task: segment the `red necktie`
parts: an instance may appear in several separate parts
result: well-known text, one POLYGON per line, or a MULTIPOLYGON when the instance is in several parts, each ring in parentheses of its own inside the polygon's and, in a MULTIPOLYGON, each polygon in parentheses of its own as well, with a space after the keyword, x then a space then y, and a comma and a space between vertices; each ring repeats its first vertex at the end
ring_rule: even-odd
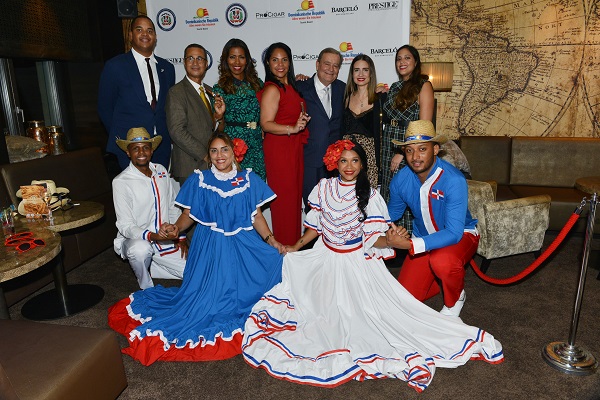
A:
POLYGON ((151 106, 153 110, 155 110, 157 101, 156 98, 156 92, 154 79, 151 66, 150 63, 150 58, 145 58, 147 66, 149 76, 150 80, 151 91, 152 99, 151 106))

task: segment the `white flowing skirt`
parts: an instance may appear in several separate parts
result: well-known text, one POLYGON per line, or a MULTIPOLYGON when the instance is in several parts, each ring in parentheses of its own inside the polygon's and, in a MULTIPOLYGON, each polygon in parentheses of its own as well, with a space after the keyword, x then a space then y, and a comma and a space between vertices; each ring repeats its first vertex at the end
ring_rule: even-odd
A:
POLYGON ((429 385, 437 367, 456 368, 471 359, 481 359, 491 363, 503 362, 502 346, 493 336, 476 327, 466 325, 458 318, 444 316, 417 300, 394 279, 380 259, 366 259, 362 251, 340 253, 329 250, 319 238, 313 249, 289 254, 284 257, 282 282, 266 293, 254 307, 246 323, 242 349, 245 360, 252 366, 263 368, 274 377, 299 383, 332 388, 353 379, 399 378, 420 392, 429 385))

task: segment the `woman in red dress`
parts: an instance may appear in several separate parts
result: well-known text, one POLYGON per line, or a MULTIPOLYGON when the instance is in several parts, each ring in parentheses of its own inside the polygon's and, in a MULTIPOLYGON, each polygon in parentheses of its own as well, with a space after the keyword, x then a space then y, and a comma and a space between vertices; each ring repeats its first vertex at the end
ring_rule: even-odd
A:
POLYGON ((309 133, 305 126, 311 118, 305 113, 305 103, 295 87, 295 78, 291 49, 283 43, 275 43, 267 48, 263 61, 266 75, 264 88, 257 94, 260 104, 260 123, 264 133, 263 149, 268 183, 278 198, 270 204, 274 235, 280 243, 290 245, 297 242, 301 234, 302 187, 303 177, 303 146, 307 141, 309 133))

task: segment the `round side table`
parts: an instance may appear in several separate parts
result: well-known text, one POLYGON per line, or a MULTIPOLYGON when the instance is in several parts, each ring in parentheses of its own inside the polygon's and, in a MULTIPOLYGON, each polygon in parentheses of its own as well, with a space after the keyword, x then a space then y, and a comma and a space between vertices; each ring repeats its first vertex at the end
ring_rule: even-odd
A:
MULTIPOLYGON (((24 317, 33 320, 50 320, 72 315, 88 309, 101 301, 104 295, 104 291, 100 286, 89 284, 80 284, 68 285, 64 268, 60 256, 58 262, 53 271, 55 288, 37 295, 23 305, 21 312, 24 317)), ((86 226, 104 217, 104 208, 102 204, 89 201, 81 201, 77 206, 65 211, 53 211, 53 224, 49 225, 47 220, 25 221, 22 224, 26 227, 43 227, 52 232, 58 233, 86 226)))
MULTIPOLYGON (((16 278, 43 266, 59 255, 61 248, 61 238, 57 233, 43 229, 32 230, 33 237, 44 240, 45 246, 38 246, 30 250, 23 252, 19 252, 13 247, 0 245, 0 283, 16 278)), ((1 285, 0 287, 0 319, 9 319, 9 312, 5 297, 1 285)))

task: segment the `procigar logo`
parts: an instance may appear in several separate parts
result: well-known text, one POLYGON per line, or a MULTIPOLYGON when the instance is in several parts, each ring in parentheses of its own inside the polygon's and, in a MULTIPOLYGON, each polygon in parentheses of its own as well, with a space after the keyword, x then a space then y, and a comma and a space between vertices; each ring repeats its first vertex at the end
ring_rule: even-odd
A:
POLYGON ((261 12, 254 14, 256 15, 256 19, 268 19, 279 18, 283 18, 286 16, 284 11, 276 12, 269 11, 267 12, 261 12))

